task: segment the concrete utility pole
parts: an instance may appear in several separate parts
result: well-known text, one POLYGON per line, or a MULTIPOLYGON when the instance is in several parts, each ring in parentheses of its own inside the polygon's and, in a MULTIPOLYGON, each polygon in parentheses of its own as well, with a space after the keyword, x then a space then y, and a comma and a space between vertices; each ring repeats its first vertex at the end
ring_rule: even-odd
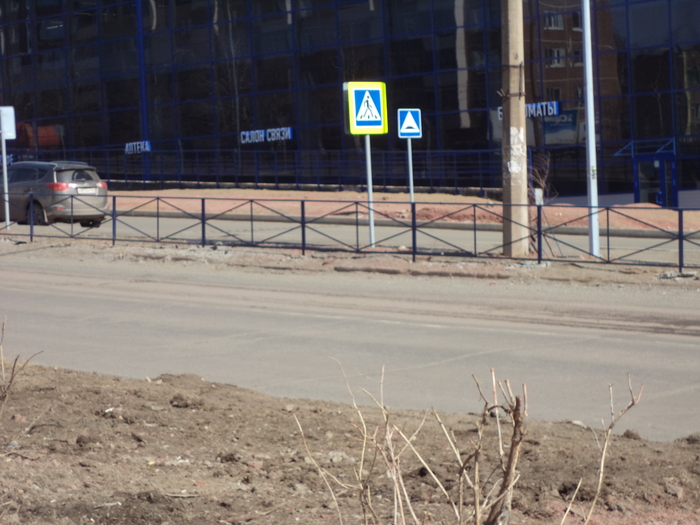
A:
POLYGON ((502 144, 503 170, 503 193, 504 213, 503 233, 504 255, 510 257, 522 257, 527 255, 529 250, 528 211, 528 174, 525 105, 525 80, 522 0, 502 0, 502 59, 503 121, 502 144))

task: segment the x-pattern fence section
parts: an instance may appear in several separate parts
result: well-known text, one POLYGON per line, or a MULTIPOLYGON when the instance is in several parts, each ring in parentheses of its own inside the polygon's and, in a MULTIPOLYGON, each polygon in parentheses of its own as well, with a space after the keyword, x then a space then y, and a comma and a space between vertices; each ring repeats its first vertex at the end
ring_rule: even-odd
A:
MULTIPOLYGON (((34 200, 30 197, 27 209, 11 209, 9 227, 5 223, 3 210, 0 236, 11 237, 91 239, 111 242, 132 241, 157 243, 262 247, 325 251, 344 251, 360 253, 396 253, 410 256, 435 255, 458 257, 504 257, 503 225, 509 223, 507 208, 499 203, 450 203, 381 201, 295 200, 167 197, 111 195, 110 210, 99 228, 81 227, 79 218, 43 225, 32 209, 34 200), (372 244, 369 231, 370 211, 374 217, 375 239, 372 244)), ((542 261, 581 261, 612 264, 638 264, 662 266, 700 267, 700 210, 663 209, 656 207, 604 207, 594 209, 558 205, 528 206, 528 223, 518 225, 524 236, 511 242, 526 240, 531 248, 523 259, 542 261), (595 215, 600 225, 600 256, 591 255, 589 248, 589 222, 595 215)), ((83 196, 66 196, 63 205, 72 210, 78 203, 90 205, 90 199, 83 196)))

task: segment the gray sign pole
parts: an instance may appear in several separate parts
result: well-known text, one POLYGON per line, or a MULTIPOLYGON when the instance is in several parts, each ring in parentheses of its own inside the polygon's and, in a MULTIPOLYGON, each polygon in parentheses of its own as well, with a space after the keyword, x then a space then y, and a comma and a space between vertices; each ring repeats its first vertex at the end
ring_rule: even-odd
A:
POLYGON ((408 164, 409 190, 410 198, 410 202, 414 204, 414 188, 413 171, 412 148, 412 141, 410 137, 407 140, 408 164))
POLYGON ((0 136, 2 160, 3 184, 3 190, 4 210, 6 229, 10 230, 10 224, 8 186, 7 167, 5 134, 1 128, 0 131, 0 136))
POLYGON ((590 0, 582 0, 584 51, 585 99, 587 168, 588 173, 587 180, 589 216, 589 252, 595 257, 600 257, 598 191, 596 145, 595 120, 595 111, 593 69, 592 36, 591 23, 590 0))
POLYGON ((373 205, 373 188, 372 173, 371 156, 370 135, 365 135, 366 164, 367 178, 368 204, 369 234, 370 232, 370 246, 374 248, 375 242, 374 222, 373 205))

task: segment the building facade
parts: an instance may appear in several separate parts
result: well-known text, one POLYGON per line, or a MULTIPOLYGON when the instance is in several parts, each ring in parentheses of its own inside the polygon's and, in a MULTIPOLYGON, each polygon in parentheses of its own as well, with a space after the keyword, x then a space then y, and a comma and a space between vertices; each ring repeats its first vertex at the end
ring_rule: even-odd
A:
MULTIPOLYGON (((500 0, 0 0, 1 104, 15 107, 18 139, 8 144, 19 156, 68 157, 90 161, 114 180, 192 180, 222 183, 267 183, 362 184, 363 140, 345 134, 342 83, 347 81, 378 80, 387 83, 390 134, 372 138, 375 180, 384 185, 405 186, 405 141, 396 137, 397 108, 421 108, 423 138, 413 142, 416 185, 451 190, 500 186, 501 16, 500 0)), ((600 194, 630 194, 638 201, 673 206, 683 203, 683 192, 700 186, 700 2, 696 0, 592 0, 596 109, 600 194)), ((582 17, 580 0, 524 0, 526 58, 523 69, 529 106, 528 137, 533 174, 548 181, 553 194, 583 194, 586 190, 582 17)))

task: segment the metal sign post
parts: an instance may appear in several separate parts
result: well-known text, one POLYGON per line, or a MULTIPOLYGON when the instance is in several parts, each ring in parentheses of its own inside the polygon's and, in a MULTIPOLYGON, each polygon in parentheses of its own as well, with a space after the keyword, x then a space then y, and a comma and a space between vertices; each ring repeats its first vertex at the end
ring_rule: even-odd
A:
POLYGON ((346 82, 343 86, 348 111, 347 130, 352 135, 365 135, 365 149, 368 195, 368 215, 370 232, 370 246, 375 247, 372 176, 371 159, 370 134, 386 134, 388 131, 386 85, 382 82, 346 82))
POLYGON ((9 192, 7 172, 6 140, 11 140, 16 139, 16 131, 14 107, 0 107, 0 136, 2 160, 3 184, 3 192, 4 210, 6 229, 10 230, 9 197, 9 192))
POLYGON ((582 0, 584 51, 585 100, 587 167, 587 196, 589 211, 589 251, 596 258, 600 258, 599 221, 598 196, 597 166, 595 121, 595 113, 592 42, 591 17, 590 0, 582 0))
POLYGON ((414 204, 413 158, 412 160, 412 138, 422 138, 421 109, 398 109, 398 137, 407 139, 408 167, 408 174, 410 202, 414 204))

